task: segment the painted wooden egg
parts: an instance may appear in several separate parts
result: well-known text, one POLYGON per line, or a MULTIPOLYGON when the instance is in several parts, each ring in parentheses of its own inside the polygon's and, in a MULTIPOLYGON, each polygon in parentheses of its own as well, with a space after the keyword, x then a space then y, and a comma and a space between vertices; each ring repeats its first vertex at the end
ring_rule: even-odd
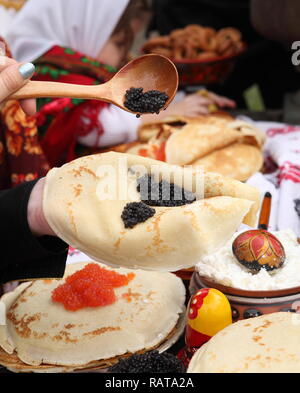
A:
POLYGON ((232 250, 234 255, 239 262, 253 272, 258 272, 263 268, 269 271, 280 268, 283 264, 285 260, 285 254, 284 247, 278 239, 268 231, 258 229, 260 230, 249 230, 237 236, 232 245, 232 250))

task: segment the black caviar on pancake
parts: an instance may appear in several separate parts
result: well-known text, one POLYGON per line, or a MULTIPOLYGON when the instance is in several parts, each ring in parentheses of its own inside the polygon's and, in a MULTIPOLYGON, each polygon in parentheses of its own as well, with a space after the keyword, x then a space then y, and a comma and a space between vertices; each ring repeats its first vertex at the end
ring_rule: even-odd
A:
POLYGON ((126 205, 123 210, 121 217, 124 223, 125 228, 132 228, 138 224, 139 223, 144 222, 150 218, 155 214, 155 209, 151 208, 142 202, 133 202, 126 204, 126 205))
POLYGON ((142 202, 149 206, 159 206, 170 207, 181 206, 192 203, 196 200, 196 196, 191 192, 184 189, 172 183, 163 180, 159 182, 156 182, 153 177, 147 174, 142 177, 138 179, 137 184, 138 182, 137 191, 140 193, 142 202))
POLYGON ((169 98, 168 95, 163 92, 156 90, 151 90, 143 93, 143 88, 133 88, 133 87, 126 91, 124 105, 126 108, 138 114, 137 117, 144 113, 156 113, 158 114, 160 110, 164 107, 166 103, 169 98))
POLYGON ((133 355, 127 358, 120 359, 118 363, 110 367, 108 371, 112 373, 185 373, 186 370, 182 362, 174 355, 170 353, 166 352, 160 354, 157 350, 154 350, 143 354, 139 354, 133 355))
POLYGON ((124 223, 125 228, 133 228, 138 224, 146 221, 154 215, 156 210, 149 206, 172 207, 181 206, 193 203, 196 199, 195 195, 191 192, 184 189, 174 184, 163 180, 157 183, 152 176, 147 174, 137 179, 137 190, 140 194, 141 198, 141 202, 135 202, 127 203, 123 210, 121 217, 124 223))

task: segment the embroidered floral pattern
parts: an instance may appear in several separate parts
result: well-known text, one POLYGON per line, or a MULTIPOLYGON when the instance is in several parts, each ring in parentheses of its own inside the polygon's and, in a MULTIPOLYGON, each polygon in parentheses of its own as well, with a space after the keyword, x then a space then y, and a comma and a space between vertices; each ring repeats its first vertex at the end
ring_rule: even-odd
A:
POLYGON ((7 148, 9 153, 15 156, 19 156, 24 148, 27 153, 31 155, 38 155, 42 154, 42 150, 38 142, 37 137, 37 131, 35 118, 32 116, 26 116, 22 109, 17 101, 8 101, 4 106, 2 110, 3 119, 7 127, 7 132, 6 136, 7 140, 7 148))
POLYGON ((39 177, 38 173, 34 173, 20 174, 13 173, 11 176, 11 178, 13 186, 16 186, 24 182, 31 181, 36 179, 39 177))
MULTIPOLYGON (((9 188, 24 182, 33 180, 43 176, 48 172, 49 166, 46 160, 38 140, 38 132, 36 124, 36 120, 34 116, 27 116, 22 110, 18 101, 9 100, 0 108, 0 189, 9 188)), ((9 56, 9 51, 5 54, 9 56)))
POLYGON ((294 164, 288 161, 286 161, 283 165, 279 167, 278 181, 279 185, 283 180, 290 180, 295 183, 300 183, 300 166, 294 164))
MULTIPOLYGON (((81 155, 80 148, 77 144, 77 137, 86 135, 93 130, 98 130, 99 137, 104 132, 100 123, 99 124, 98 115, 102 108, 109 104, 96 100, 87 100, 63 98, 55 99, 38 99, 38 114, 36 119, 38 124, 42 147, 51 166, 57 166, 74 159, 81 155)), ((72 49, 58 46, 55 46, 35 62, 37 71, 34 80, 47 81, 55 80, 64 83, 72 83, 86 85, 96 85, 107 81, 112 77, 116 70, 113 68, 102 64, 98 61, 72 49)))
MULTIPOLYGON (((77 135, 86 135, 95 126, 101 136, 102 128, 98 121, 99 111, 108 104, 100 101, 60 98, 58 99, 44 99, 38 100, 38 112, 36 116, 26 116, 17 101, 8 101, 0 110, 0 189, 12 187, 18 184, 44 176, 53 165, 76 159, 75 147, 77 135), (82 120, 83 115, 89 117, 89 123, 82 120)), ((108 81, 113 75, 116 70, 69 48, 54 46, 51 50, 35 62, 37 72, 34 78, 38 80, 50 81, 54 80, 67 83, 75 83, 89 85, 99 84, 108 81)))

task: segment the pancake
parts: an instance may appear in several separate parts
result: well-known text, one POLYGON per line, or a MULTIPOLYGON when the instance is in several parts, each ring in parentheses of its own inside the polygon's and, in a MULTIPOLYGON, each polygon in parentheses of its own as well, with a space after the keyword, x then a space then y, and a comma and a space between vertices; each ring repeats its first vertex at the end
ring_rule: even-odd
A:
POLYGON ((53 231, 70 245, 88 255, 91 259, 115 266, 165 271, 173 271, 194 266, 203 256, 213 252, 223 245, 233 234, 242 222, 252 226, 256 225, 260 196, 259 192, 256 188, 214 173, 198 173, 189 168, 173 167, 167 164, 135 155, 112 152, 80 158, 59 168, 54 168, 47 174, 44 192, 43 207, 46 218, 53 231), (182 179, 191 181, 185 185, 185 190, 193 192, 197 200, 192 203, 181 206, 153 206, 154 215, 131 228, 126 228, 121 217, 128 203, 141 202, 141 196, 137 189, 137 180, 143 171, 168 182, 172 176, 174 184, 182 187, 182 179))
MULTIPOLYGON (((154 137, 160 132, 164 130, 165 126, 169 126, 173 128, 175 130, 179 129, 184 126, 184 125, 190 121, 190 119, 182 116, 177 116, 173 115, 175 116, 170 116, 166 117, 161 121, 154 122, 141 125, 138 130, 138 138, 139 142, 143 143, 147 143, 150 139, 154 137)), ((192 118, 191 121, 193 121, 192 118)))
POLYGON ((225 124, 234 121, 234 118, 228 113, 222 111, 218 111, 213 113, 213 115, 202 115, 195 117, 190 117, 175 115, 170 115, 161 120, 155 122, 142 124, 138 130, 138 140, 143 143, 148 142, 151 138, 156 136, 159 131, 160 133, 165 126, 169 126, 175 131, 180 129, 187 124, 198 124, 202 123, 207 124, 225 124))
POLYGON ((299 315, 286 312, 279 312, 258 317, 239 321, 227 327, 219 332, 213 337, 195 353, 189 365, 188 373, 300 373, 300 351, 299 344, 300 332, 299 327, 300 319, 299 315))
MULTIPOLYGON (((64 282, 66 277, 85 267, 89 263, 77 263, 67 266, 63 280, 38 280, 19 287, 13 292, 3 296, 1 300, 6 306, 6 325, 0 326, 0 345, 6 354, 13 355, 9 358, 0 352, 0 364, 17 370, 24 363, 31 367, 23 366, 25 370, 43 369, 50 370, 61 370, 61 366, 70 369, 112 365, 118 357, 151 349, 162 343, 173 330, 177 323, 180 315, 184 311, 185 289, 183 283, 175 274, 134 270, 134 278, 126 285, 115 289, 117 299, 115 303, 101 307, 88 307, 73 311, 68 311, 61 303, 53 302, 51 298, 52 291, 64 282)), ((116 273, 123 274, 133 273, 132 271, 120 268, 116 273)))
MULTIPOLYGON (((90 362, 84 365, 64 366, 58 366, 45 364, 35 365, 29 365, 25 363, 20 360, 15 352, 13 354, 9 354, 0 348, 0 364, 7 369, 12 372, 19 373, 58 373, 81 372, 106 372, 106 369, 110 367, 119 362, 120 358, 121 359, 127 358, 133 355, 132 353, 127 353, 123 355, 117 356, 107 359, 95 361, 90 362)), ((154 350, 159 350, 164 347, 167 342, 168 348, 170 344, 168 340, 174 340, 175 343, 174 337, 178 336, 177 325, 162 342, 152 348, 147 349, 135 352, 135 354, 142 354, 154 350)))
POLYGON ((233 178, 241 181, 245 181, 253 174, 259 171, 263 165, 263 157, 259 148, 254 146, 242 143, 235 143, 223 148, 215 151, 206 156, 195 161, 192 165, 201 165, 205 171, 214 172, 218 172, 224 176, 233 178))
MULTIPOLYGON (((179 165, 187 165, 216 151, 238 142, 256 146, 260 149, 263 143, 264 139, 262 132, 247 123, 240 121, 229 122, 223 119, 208 119, 205 121, 189 123, 178 131, 172 133, 167 142, 165 150, 166 158, 167 163, 179 165)), ((222 165, 222 161, 220 161, 218 166, 222 165)), ((245 162, 247 162, 247 157, 244 157, 245 162)))
POLYGON ((126 151, 127 154, 142 155, 139 153, 143 150, 144 150, 147 157, 148 157, 148 149, 149 145, 145 143, 144 144, 140 143, 138 143, 133 146, 130 146, 126 151))
POLYGON ((238 141, 245 143, 253 145, 257 147, 262 148, 266 140, 266 136, 264 132, 259 129, 251 124, 242 120, 236 120, 228 123, 228 127, 232 129, 236 130, 240 132, 241 136, 238 141))
POLYGON ((213 115, 201 116, 195 118, 179 117, 174 116, 157 123, 143 125, 139 131, 140 144, 128 149, 127 152, 163 161, 173 165, 203 165, 205 170, 215 172, 242 181, 246 180, 262 168, 263 162, 262 149, 266 138, 264 133, 251 124, 241 120, 235 120, 231 117, 213 115))

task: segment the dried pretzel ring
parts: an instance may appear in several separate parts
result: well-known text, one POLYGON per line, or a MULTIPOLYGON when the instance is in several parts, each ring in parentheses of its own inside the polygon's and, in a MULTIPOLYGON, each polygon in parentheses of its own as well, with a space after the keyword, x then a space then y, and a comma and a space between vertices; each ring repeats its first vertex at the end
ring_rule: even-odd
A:
POLYGON ((219 54, 224 55, 224 54, 229 52, 231 47, 232 47, 232 44, 237 43, 241 41, 241 36, 240 32, 236 29, 232 28, 225 28, 220 30, 217 34, 216 39, 216 49, 219 54))
POLYGON ((177 29, 172 31, 170 35, 170 39, 171 45, 173 49, 173 58, 176 59, 182 59, 186 57, 187 45, 187 36, 183 29, 177 29))
POLYGON ((202 60, 207 60, 215 58, 218 55, 214 52, 210 52, 206 51, 208 52, 202 52, 198 54, 197 59, 202 60))
POLYGON ((175 29, 170 33, 169 37, 170 35, 171 42, 172 40, 176 40, 180 37, 185 37, 186 35, 186 31, 185 33, 184 29, 175 29))
POLYGON ((144 44, 143 48, 146 53, 157 53, 177 60, 186 59, 207 59, 218 56, 231 55, 240 52, 243 47, 243 45, 240 32, 236 29, 231 27, 222 29, 217 32, 212 28, 193 24, 191 24, 182 29, 175 29, 167 36, 154 37, 144 44))
POLYGON ((214 51, 216 46, 216 33, 214 29, 210 28, 203 28, 201 33, 199 36, 199 43, 200 49, 202 49, 204 51, 214 51))
POLYGON ((154 37, 149 40, 145 43, 143 47, 144 51, 149 52, 151 52, 153 48, 160 47, 170 48, 170 37, 168 36, 160 36, 158 37, 154 37))
POLYGON ((153 53, 165 56, 166 57, 171 58, 172 56, 172 49, 160 46, 158 46, 154 48, 151 51, 151 53, 153 53))
POLYGON ((217 34, 217 39, 218 37, 225 38, 223 37, 230 39, 235 42, 241 41, 242 37, 241 38, 241 34, 237 29, 230 27, 228 28, 224 28, 218 31, 217 34))

